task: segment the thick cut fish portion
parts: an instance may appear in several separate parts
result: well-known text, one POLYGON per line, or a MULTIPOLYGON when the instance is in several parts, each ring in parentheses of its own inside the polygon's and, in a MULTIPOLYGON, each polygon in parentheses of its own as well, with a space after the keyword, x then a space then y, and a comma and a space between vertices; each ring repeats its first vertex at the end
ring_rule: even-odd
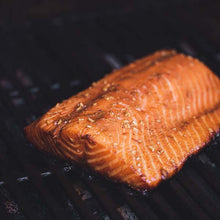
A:
POLYGON ((211 70, 198 60, 172 51, 159 51, 120 69, 116 70, 85 90, 58 104, 37 120, 25 128, 27 138, 41 150, 52 153, 62 158, 67 159, 91 168, 101 174, 113 180, 125 183, 136 189, 151 189, 158 185, 162 180, 169 178, 181 168, 187 157, 198 152, 220 129, 220 80, 211 70))

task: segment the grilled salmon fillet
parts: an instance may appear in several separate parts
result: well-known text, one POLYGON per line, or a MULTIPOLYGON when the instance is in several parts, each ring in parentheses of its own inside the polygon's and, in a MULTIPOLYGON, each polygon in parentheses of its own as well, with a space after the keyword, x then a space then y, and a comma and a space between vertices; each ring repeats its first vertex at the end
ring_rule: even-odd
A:
POLYGON ((189 156, 199 151, 220 129, 220 80, 211 70, 198 60, 171 50, 162 50, 136 61, 120 69, 114 71, 99 81, 93 84, 87 89, 58 104, 37 120, 25 128, 27 138, 41 150, 51 153, 63 158, 91 168, 97 172, 115 181, 125 183, 136 189, 151 189, 158 185, 161 181, 171 177, 174 173, 178 171, 189 156))

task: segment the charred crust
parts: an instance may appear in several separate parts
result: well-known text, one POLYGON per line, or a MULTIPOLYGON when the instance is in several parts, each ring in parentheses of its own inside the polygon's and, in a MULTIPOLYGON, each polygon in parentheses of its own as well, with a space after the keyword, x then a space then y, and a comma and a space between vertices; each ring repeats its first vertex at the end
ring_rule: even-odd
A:
POLYGON ((150 79, 160 79, 163 74, 164 73, 159 73, 157 72, 152 74, 147 78, 150 79))
POLYGON ((81 139, 86 140, 89 144, 93 145, 97 144, 96 143, 93 139, 90 134, 87 134, 83 136, 82 135, 81 139))
POLYGON ((87 114, 86 116, 92 119, 93 121, 94 119, 94 123, 95 122, 100 119, 104 118, 104 117, 106 113, 105 111, 99 110, 98 111, 92 114, 87 114))

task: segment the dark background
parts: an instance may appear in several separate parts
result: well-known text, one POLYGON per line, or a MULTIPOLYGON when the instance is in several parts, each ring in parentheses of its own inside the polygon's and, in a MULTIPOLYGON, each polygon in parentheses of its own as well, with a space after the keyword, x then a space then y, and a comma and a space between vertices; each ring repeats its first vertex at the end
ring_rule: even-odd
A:
POLYGON ((220 219, 220 160, 219 137, 215 138, 210 145, 198 155, 189 159, 180 173, 151 192, 142 194, 133 191, 124 186, 113 183, 91 173, 83 171, 75 165, 66 162, 40 152, 26 140, 23 134, 23 127, 44 113, 58 102, 88 87, 90 83, 99 79, 112 70, 159 49, 166 48, 172 48, 198 58, 207 64, 216 74, 220 74, 220 1, 192 0, 175 0, 139 1, 131 0, 105 1, 97 0, 91 1, 69 0, 63 1, 53 0, 9 0, 0 2, 0 219, 123 219, 220 219))

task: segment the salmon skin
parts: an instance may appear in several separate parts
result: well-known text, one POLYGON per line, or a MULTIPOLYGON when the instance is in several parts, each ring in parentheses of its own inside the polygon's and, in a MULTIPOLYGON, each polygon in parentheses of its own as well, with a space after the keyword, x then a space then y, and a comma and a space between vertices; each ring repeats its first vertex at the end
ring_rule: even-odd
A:
POLYGON ((134 62, 120 69, 114 71, 99 81, 93 84, 87 89, 58 104, 41 117, 25 128, 25 132, 28 139, 41 150, 90 168, 114 181, 125 183, 138 190, 148 190, 157 186, 161 181, 171 177, 179 170, 188 157, 202 149, 219 130, 220 126, 220 79, 207 67, 196 59, 176 52, 172 50, 162 50, 134 62))

